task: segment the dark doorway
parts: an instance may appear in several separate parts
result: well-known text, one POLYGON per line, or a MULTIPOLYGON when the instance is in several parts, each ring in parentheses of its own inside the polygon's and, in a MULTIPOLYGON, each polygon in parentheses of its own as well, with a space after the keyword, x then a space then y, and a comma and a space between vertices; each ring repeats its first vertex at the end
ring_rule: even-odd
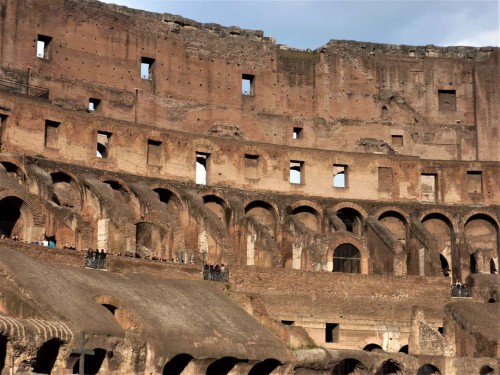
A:
POLYGON ((477 262, 474 254, 470 254, 469 259, 470 257, 470 272, 473 273, 477 273, 477 262))
POLYGON ((254 365, 248 374, 249 375, 268 375, 276 369, 277 367, 282 365, 282 363, 276 359, 270 358, 258 363, 254 365))
POLYGON ((365 351, 369 351, 369 352, 377 350, 383 351, 382 347, 380 345, 374 344, 372 344, 374 343, 366 345, 363 349, 365 351))
POLYGON ((190 354, 180 354, 175 356, 166 363, 163 369, 163 375, 180 375, 184 370, 193 358, 190 354))
POLYGON ((374 375, 401 375, 402 371, 399 365, 395 362, 391 360, 386 360, 382 365, 377 371, 374 375))
POLYGON ((428 364, 426 364, 424 365, 418 369, 417 374, 418 375, 440 375, 441 373, 435 366, 428 364))
POLYGON ((407 353, 409 353, 409 349, 408 345, 404 345, 399 351, 401 353, 409 354, 407 353))
POLYGON ((364 365, 360 361, 351 358, 347 358, 338 363, 332 370, 332 375, 364 375, 367 373, 364 365))
POLYGON ((0 372, 1 374, 5 366, 5 363, 7 351, 7 337, 3 336, 0 336, 0 372))
POLYGON ((4 235, 7 237, 18 236, 23 237, 24 225, 22 218, 21 211, 21 207, 24 202, 20 199, 16 197, 6 197, 0 201, 0 235, 4 235))
POLYGON ((33 372, 38 373, 46 374, 50 374, 52 370, 56 360, 59 353, 60 346, 62 345, 62 341, 55 339, 51 339, 43 344, 39 349, 36 356, 35 361, 33 368, 33 372))
POLYGON ((443 273, 444 276, 447 277, 449 276, 449 272, 450 270, 448 262, 444 256, 440 254, 440 262, 443 273))
POLYGON ((493 368, 487 365, 481 367, 480 371, 480 375, 493 375, 495 372, 493 368))
MULTIPOLYGON (((96 375, 99 371, 102 364, 105 358, 106 350, 99 348, 94 349, 95 355, 85 355, 84 364, 84 373, 87 375, 96 375)), ((79 370, 79 358, 73 367, 73 374, 78 374, 79 370)))
POLYGON ((226 375, 236 364, 238 362, 236 358, 232 357, 224 357, 220 359, 215 361, 208 366, 206 373, 206 375, 226 375))
POLYGON ((361 258, 359 250, 352 244, 343 244, 335 249, 333 257, 333 272, 356 273, 360 273, 361 269, 360 264, 361 258))

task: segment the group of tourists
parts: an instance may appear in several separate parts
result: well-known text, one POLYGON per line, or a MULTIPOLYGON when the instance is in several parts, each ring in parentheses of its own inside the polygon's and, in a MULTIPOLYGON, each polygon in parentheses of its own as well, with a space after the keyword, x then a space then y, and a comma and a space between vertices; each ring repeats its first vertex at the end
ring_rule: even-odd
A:
POLYGON ((466 284, 462 284, 459 280, 456 280, 454 284, 452 284, 452 297, 469 297, 471 296, 470 291, 466 284))
POLYGON ((85 266, 89 268, 100 269, 106 269, 107 267, 107 261, 106 263, 107 253, 102 248, 101 250, 97 249, 93 250, 89 248, 87 251, 85 258, 85 266))
POLYGON ((219 265, 212 262, 211 264, 205 263, 203 269, 203 276, 204 280, 221 281, 228 281, 229 279, 229 273, 227 267, 223 264, 219 265))

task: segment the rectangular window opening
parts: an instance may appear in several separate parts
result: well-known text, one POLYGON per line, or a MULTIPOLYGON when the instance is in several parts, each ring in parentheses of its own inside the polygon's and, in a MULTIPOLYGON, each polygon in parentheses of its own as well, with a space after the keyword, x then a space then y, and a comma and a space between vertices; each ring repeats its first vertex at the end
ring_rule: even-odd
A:
POLYGON ((89 100, 88 109, 91 111, 97 111, 100 106, 101 100, 96 98, 89 98, 89 100))
POLYGON ((242 95, 245 96, 253 96, 254 92, 254 80, 255 76, 253 75, 247 74, 243 74, 242 77, 242 95))
POLYGON ((391 138, 391 142, 392 146, 401 147, 403 146, 403 135, 392 135, 391 138))
POLYGON ((259 155, 255 155, 245 154, 245 177, 248 179, 259 179, 259 155))
POLYGON ((38 35, 36 49, 36 56, 39 58, 44 59, 48 59, 49 57, 49 50, 50 42, 52 41, 52 37, 47 36, 43 35, 38 35))
POLYGON ((160 166, 161 164, 162 155, 161 148, 162 143, 163 142, 154 140, 148 139, 147 148, 147 164, 153 166, 160 166))
POLYGON ((482 193, 482 172, 480 171, 467 171, 467 189, 468 193, 474 194, 475 193, 482 193))
POLYGON ((109 146, 112 133, 107 132, 103 131, 98 131, 97 138, 97 143, 96 156, 99 158, 107 158, 109 155, 109 146))
POLYGON ((303 174, 304 170, 304 162, 302 161, 297 161, 291 160, 290 163, 290 183, 293 184, 303 184, 304 182, 304 178, 303 174))
POLYGON ((196 155, 196 184, 203 185, 207 185, 208 166, 208 162, 210 155, 209 153, 197 152, 196 155))
POLYGON ((141 72, 140 72, 142 80, 152 80, 153 76, 153 68, 155 60, 156 59, 146 57, 142 57, 141 60, 141 72))
POLYGON ((302 132, 303 128, 299 127, 295 127, 293 128, 292 139, 298 139, 302 138, 302 132))
POLYGON ((49 120, 45 120, 45 147, 49 148, 58 149, 59 147, 59 130, 60 122, 53 121, 49 120))
POLYGON ((438 94, 439 108, 440 111, 456 111, 456 90, 438 90, 438 94))
POLYGON ((333 167, 333 187, 342 188, 346 188, 347 186, 347 171, 348 165, 334 164, 333 167))
POLYGON ((337 323, 326 323, 325 332, 325 342, 328 343, 338 343, 339 341, 339 324, 337 323))
POLYGON ((437 195, 437 174, 421 174, 421 201, 425 203, 435 203, 437 195))

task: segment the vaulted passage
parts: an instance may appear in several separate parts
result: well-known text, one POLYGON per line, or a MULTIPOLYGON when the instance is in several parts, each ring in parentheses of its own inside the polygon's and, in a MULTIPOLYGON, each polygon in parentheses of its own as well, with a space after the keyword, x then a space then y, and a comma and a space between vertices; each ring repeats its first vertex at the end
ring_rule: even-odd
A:
POLYGON ((54 192, 52 198, 53 202, 61 206, 73 208, 79 208, 81 201, 77 183, 68 175, 64 173, 59 172, 51 174, 53 184, 54 192))
POLYGON ((215 361, 207 367, 206 375, 225 375, 229 373, 229 372, 236 364, 238 362, 236 358, 232 357, 224 357, 220 359, 215 361))
POLYGON ((38 373, 46 374, 50 374, 54 365, 56 360, 59 353, 60 346, 63 345, 61 341, 57 339, 51 339, 43 344, 38 351, 36 357, 35 362, 33 368, 33 372, 38 373))
POLYGON ((163 375, 180 375, 188 365, 193 358, 190 354, 179 354, 170 359, 165 365, 163 369, 163 375))
POLYGON ((267 359, 254 365, 248 374, 249 375, 268 375, 272 373, 278 366, 282 365, 280 361, 270 358, 272 359, 267 359))
POLYGON ((437 247, 436 251, 442 256, 441 261, 441 267, 444 275, 453 277, 454 274, 459 274, 459 265, 458 254, 454 254, 453 235, 452 226, 448 219, 444 215, 437 213, 426 216, 422 221, 422 223, 433 236, 437 243, 437 247))
MULTIPOLYGON (((93 349, 96 355, 85 355, 84 364, 84 374, 89 375, 96 375, 99 371, 105 358, 106 350, 101 348, 93 349)), ((79 374, 79 361, 78 359, 73 368, 73 374, 79 374)))
POLYGON ((344 222, 347 231, 351 232, 355 235, 359 237, 363 236, 363 219, 360 213, 356 210, 352 208, 346 207, 348 208, 343 208, 337 211, 337 216, 344 222))
POLYGON ((349 358, 343 360, 334 367, 331 373, 333 375, 366 375, 367 373, 365 366, 359 361, 355 359, 349 358))
POLYGON ((0 201, 0 235, 7 237, 19 236, 22 239, 29 240, 28 235, 28 226, 30 221, 31 213, 25 202, 19 198, 15 197, 6 197, 0 201))
POLYGON ((418 369, 417 374, 418 375, 441 375, 441 373, 438 369, 438 368, 430 364, 426 364, 424 365, 418 369))
POLYGON ((251 216, 258 218, 261 223, 267 227, 271 236, 275 238, 277 222, 273 207, 269 204, 265 202, 261 201, 254 201, 247 205, 245 209, 245 214, 251 216))
POLYGON ((343 244, 335 249, 333 257, 333 272, 356 273, 361 273, 361 265, 360 267, 361 258, 359 250, 355 246, 351 244, 343 244))
POLYGON ((402 375, 403 373, 401 368, 397 363, 392 360, 386 360, 382 365, 377 371, 374 375, 402 375))
POLYGON ((320 229, 320 215, 318 211, 311 207, 307 206, 301 206, 294 209, 292 213, 301 223, 309 229, 318 232, 320 229))

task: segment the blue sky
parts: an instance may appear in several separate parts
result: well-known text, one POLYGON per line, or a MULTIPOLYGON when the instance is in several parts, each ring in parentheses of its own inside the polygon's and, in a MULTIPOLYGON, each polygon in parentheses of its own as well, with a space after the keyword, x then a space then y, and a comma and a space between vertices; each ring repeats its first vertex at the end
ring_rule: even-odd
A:
POLYGON ((176 14, 200 22, 212 22, 227 26, 238 26, 243 28, 263 30, 265 35, 276 38, 277 43, 300 49, 315 49, 325 44, 331 39, 339 39, 396 44, 423 45, 432 44, 440 46, 462 45, 477 46, 500 46, 500 29, 499 25, 500 9, 498 1, 469 0, 445 0, 437 1, 415 0, 394 0, 390 1, 372 0, 329 1, 309 0, 256 0, 252 1, 228 0, 215 1, 211 0, 104 0, 107 2, 155 12, 176 14))

